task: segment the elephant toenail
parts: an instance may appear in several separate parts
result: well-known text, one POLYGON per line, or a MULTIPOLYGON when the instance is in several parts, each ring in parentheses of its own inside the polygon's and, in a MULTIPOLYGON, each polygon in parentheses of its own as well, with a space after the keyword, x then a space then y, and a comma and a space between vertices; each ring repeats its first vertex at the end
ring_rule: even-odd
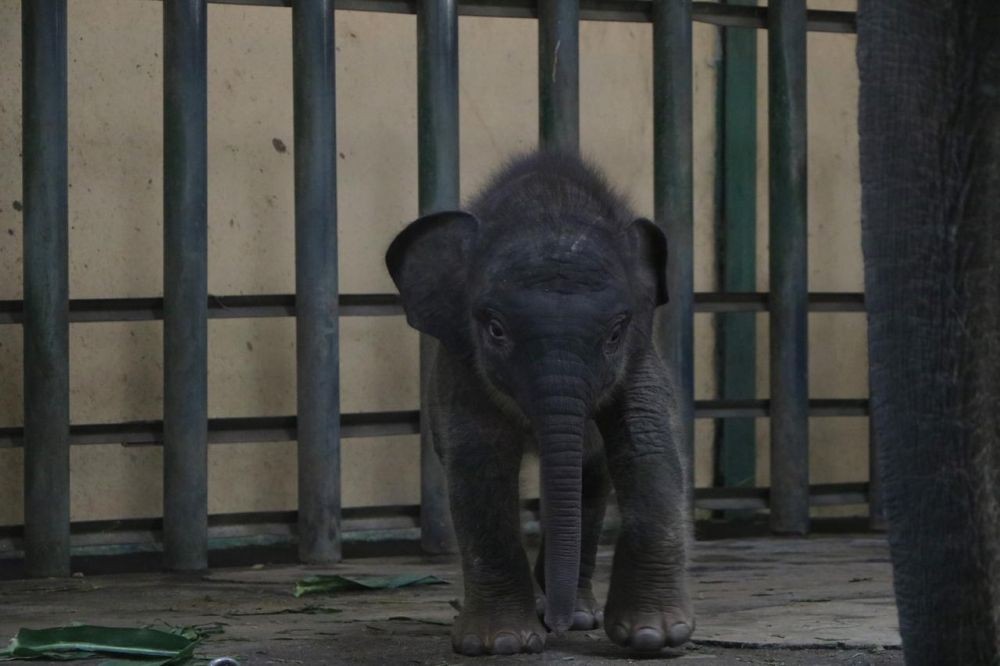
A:
POLYGON ((575 611, 573 615, 572 624, 571 628, 575 630, 587 630, 595 628, 595 619, 592 613, 584 611, 575 611))
POLYGON ((634 632, 631 638, 630 646, 639 651, 653 651, 661 649, 664 644, 664 638, 663 634, 660 630, 650 627, 643 627, 634 632))
POLYGON ((461 650, 462 654, 470 656, 475 656, 481 654, 483 651, 483 645, 480 639, 474 635, 467 635, 462 639, 461 650))
POLYGON ((600 610, 594 611, 594 619, 597 627, 599 627, 603 624, 604 620, 604 612, 600 610))
POLYGON ((494 638, 493 645, 493 654, 510 655, 518 653, 521 647, 519 639, 511 633, 500 633, 494 638))
POLYGON ((544 641, 540 636, 536 634, 532 634, 527 643, 527 651, 533 653, 541 653, 544 648, 544 641))
POLYGON ((670 627, 668 638, 668 644, 675 647, 683 644, 688 641, 692 633, 691 625, 681 622, 675 624, 670 627))
POLYGON ((629 637, 627 628, 623 624, 618 624, 613 627, 609 628, 608 633, 612 640, 617 644, 624 646, 628 644, 629 637))

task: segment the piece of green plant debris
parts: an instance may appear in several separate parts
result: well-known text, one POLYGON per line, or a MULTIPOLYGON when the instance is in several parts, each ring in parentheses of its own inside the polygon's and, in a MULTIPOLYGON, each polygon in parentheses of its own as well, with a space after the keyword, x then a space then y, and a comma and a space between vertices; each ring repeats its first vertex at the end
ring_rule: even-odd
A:
POLYGON ((294 596, 299 597, 309 594, 391 589, 406 587, 442 584, 449 584, 444 580, 432 575, 410 574, 401 574, 394 576, 354 576, 332 575, 316 575, 305 578, 297 582, 294 591, 294 596))
POLYGON ((0 652, 0 661, 43 659, 61 661, 92 659, 104 656, 117 657, 114 661, 104 662, 103 666, 140 663, 146 666, 162 666, 182 664, 191 659, 196 645, 207 635, 221 631, 221 627, 214 625, 198 627, 169 627, 165 629, 112 627, 88 625, 69 626, 38 629, 20 629, 7 648, 0 652))

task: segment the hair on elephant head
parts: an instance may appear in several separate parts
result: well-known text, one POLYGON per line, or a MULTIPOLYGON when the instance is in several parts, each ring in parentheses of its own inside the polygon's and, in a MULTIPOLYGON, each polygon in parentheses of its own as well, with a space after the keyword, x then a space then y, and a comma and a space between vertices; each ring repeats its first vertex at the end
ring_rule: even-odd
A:
POLYGON ((595 171, 575 158, 545 153, 514 161, 498 174, 466 211, 438 212, 418 219, 401 232, 388 249, 386 261, 411 326, 439 340, 448 353, 473 366, 492 397, 508 413, 528 424, 538 443, 541 463, 547 605, 546 624, 558 632, 570 626, 579 567, 581 484, 584 429, 600 405, 611 399, 634 359, 650 346, 653 310, 667 301, 666 271, 667 243, 663 232, 651 221, 636 217, 595 171))

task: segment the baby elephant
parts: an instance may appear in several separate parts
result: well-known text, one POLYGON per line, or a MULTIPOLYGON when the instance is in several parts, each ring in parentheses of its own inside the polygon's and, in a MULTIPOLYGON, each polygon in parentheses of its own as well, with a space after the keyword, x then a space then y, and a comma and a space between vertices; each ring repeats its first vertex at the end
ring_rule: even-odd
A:
POLYGON ((440 212, 418 219, 402 231, 388 249, 386 261, 411 326, 437 339, 425 388, 431 436, 447 476, 453 520, 462 558, 466 598, 452 632, 453 649, 466 655, 541 652, 548 630, 594 629, 604 622, 608 636, 617 644, 646 652, 685 643, 693 631, 694 620, 686 584, 689 483, 678 444, 673 388, 652 341, 653 309, 667 301, 666 239, 656 224, 634 216, 596 170, 572 156, 538 153, 515 160, 499 172, 464 212, 440 212), (518 484, 521 457, 526 446, 536 447, 540 458, 543 542, 533 574, 544 595, 538 600, 520 534, 518 484), (616 491, 622 520, 604 612, 594 597, 591 581, 610 479, 616 491))

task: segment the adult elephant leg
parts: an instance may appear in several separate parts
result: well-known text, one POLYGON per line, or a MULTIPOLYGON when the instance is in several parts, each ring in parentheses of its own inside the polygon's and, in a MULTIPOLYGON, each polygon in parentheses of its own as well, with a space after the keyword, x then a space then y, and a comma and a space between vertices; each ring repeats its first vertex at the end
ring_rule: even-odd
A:
MULTIPOLYGON (((591 421, 588 425, 584 443, 585 455, 583 478, 582 498, 580 571, 576 605, 574 610, 572 630, 590 630, 600 627, 603 621, 603 612, 594 595, 592 583, 610 483, 602 439, 595 423, 591 421)), ((534 572, 537 583, 544 594, 544 538, 537 557, 534 572)), ((544 615, 544 595, 538 601, 538 613, 544 615)))
POLYGON ((1000 664, 1000 400, 1000 118, 1000 17, 995 0, 860 0, 858 16, 862 209, 874 432, 879 441, 880 467, 901 630, 907 664, 1000 664))

